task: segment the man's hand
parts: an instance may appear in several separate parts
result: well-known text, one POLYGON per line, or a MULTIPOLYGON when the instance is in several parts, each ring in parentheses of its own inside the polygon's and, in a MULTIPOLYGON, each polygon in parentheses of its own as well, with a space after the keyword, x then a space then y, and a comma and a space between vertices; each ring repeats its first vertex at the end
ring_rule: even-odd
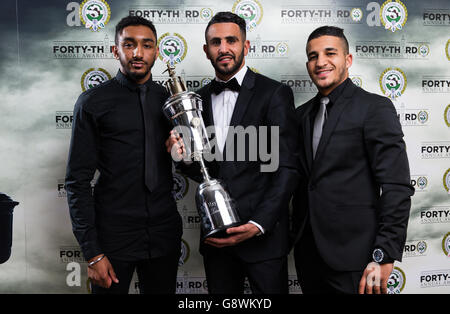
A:
POLYGON ((215 247, 220 248, 228 246, 233 246, 248 239, 253 237, 261 231, 253 223, 249 223, 236 227, 228 228, 226 232, 231 236, 224 238, 211 238, 213 237, 206 238, 205 243, 211 245, 215 247))
MULTIPOLYGON (((109 288, 113 282, 118 283, 119 281, 117 278, 112 266, 107 257, 105 256, 103 259, 91 266, 88 266, 88 278, 90 278, 91 282, 96 285, 105 288, 109 288)), ((89 262, 94 261, 102 255, 98 255, 90 260, 89 262)))
POLYGON ((172 131, 171 129, 169 138, 167 139, 165 143, 166 147, 168 153, 171 153, 172 159, 176 161, 179 161, 183 159, 186 155, 186 151, 183 140, 181 138, 179 134, 173 130, 172 131))
POLYGON ((378 263, 372 262, 367 265, 367 266, 360 281, 359 288, 359 294, 387 294, 387 283, 390 275, 393 269, 393 263, 388 263, 379 265, 378 263))

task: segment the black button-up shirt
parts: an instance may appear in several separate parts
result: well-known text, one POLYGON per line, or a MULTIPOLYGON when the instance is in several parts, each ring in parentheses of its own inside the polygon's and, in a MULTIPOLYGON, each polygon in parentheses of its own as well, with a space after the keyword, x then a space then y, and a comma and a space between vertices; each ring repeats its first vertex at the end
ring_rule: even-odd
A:
POLYGON ((81 94, 75 105, 70 149, 66 177, 66 187, 71 218, 74 233, 87 260, 101 253, 105 253, 109 257, 128 261, 163 256, 180 250, 182 227, 176 204, 171 193, 173 185, 171 156, 166 152, 165 143, 171 128, 169 123, 162 113, 162 106, 169 96, 165 89, 151 80, 147 80, 147 104, 150 108, 155 150, 156 161, 149 164, 158 166, 154 172, 158 180, 158 188, 151 192, 145 187, 145 134, 143 117, 137 84, 130 80, 119 71, 116 77, 81 94), (100 175, 93 191, 90 183, 97 169, 100 175))

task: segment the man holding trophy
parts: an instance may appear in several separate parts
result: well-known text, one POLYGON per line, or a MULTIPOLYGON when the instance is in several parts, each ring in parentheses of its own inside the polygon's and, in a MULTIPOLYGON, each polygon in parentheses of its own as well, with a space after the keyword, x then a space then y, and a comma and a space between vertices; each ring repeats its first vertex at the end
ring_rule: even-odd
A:
POLYGON ((165 103, 164 110, 167 117, 172 120, 173 125, 182 125, 187 132, 172 131, 166 143, 167 149, 178 160, 185 156, 192 157, 193 161, 183 161, 176 164, 179 169, 194 180, 201 182, 196 199, 202 222, 200 251, 203 256, 209 294, 235 294, 244 292, 244 279, 248 278, 252 292, 258 294, 288 293, 288 271, 287 267, 288 241, 288 205, 298 179, 297 164, 297 126, 293 93, 289 87, 262 75, 253 72, 244 65, 250 44, 246 37, 246 21, 231 12, 219 12, 211 20, 206 29, 204 51, 214 68, 216 77, 212 82, 198 91, 201 99, 194 92, 187 96, 183 84, 174 77, 173 68, 168 67, 172 78, 167 87, 173 96, 165 103), (213 129, 210 143, 215 144, 212 151, 208 152, 208 139, 203 131, 213 129), (270 152, 270 160, 261 155, 261 151, 270 152), (259 150, 259 155, 255 157, 254 147, 259 150))

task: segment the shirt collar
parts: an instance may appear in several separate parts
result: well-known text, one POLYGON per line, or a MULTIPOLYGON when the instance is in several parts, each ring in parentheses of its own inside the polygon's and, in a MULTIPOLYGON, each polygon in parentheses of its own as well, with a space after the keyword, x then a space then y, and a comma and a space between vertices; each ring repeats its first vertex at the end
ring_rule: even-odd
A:
MULTIPOLYGON (((330 100, 331 105, 332 104, 336 102, 339 97, 340 96, 350 80, 350 78, 348 78, 345 80, 339 85, 327 96, 330 100)), ((319 99, 323 97, 325 97, 319 93, 319 99)))
POLYGON ((148 88, 152 82, 152 76, 143 84, 138 84, 134 81, 130 79, 127 75, 123 74, 119 69, 115 77, 120 84, 127 87, 128 88, 133 91, 136 91, 140 85, 146 85, 147 87, 148 88))
MULTIPOLYGON (((248 68, 247 66, 244 66, 232 77, 227 81, 229 81, 235 77, 240 86, 242 86, 242 83, 247 72, 248 68)), ((227 82, 220 79, 216 76, 215 79, 216 81, 223 82, 227 82)))

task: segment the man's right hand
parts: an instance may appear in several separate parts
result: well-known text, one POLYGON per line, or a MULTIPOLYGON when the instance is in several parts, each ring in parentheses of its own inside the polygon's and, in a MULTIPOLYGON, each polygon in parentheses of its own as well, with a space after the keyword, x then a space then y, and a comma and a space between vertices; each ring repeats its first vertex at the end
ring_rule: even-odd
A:
POLYGON ((171 153, 172 159, 175 161, 180 161, 186 156, 186 152, 183 141, 178 133, 173 130, 172 130, 169 137, 166 141, 165 143, 167 150, 168 153, 171 153))
MULTIPOLYGON (((88 277, 92 283, 96 285, 104 288, 108 288, 111 286, 112 282, 117 283, 120 281, 117 278, 113 268, 107 257, 106 256, 98 262, 91 266, 88 266, 88 277)), ((91 262, 102 256, 99 255, 88 261, 91 262)))

